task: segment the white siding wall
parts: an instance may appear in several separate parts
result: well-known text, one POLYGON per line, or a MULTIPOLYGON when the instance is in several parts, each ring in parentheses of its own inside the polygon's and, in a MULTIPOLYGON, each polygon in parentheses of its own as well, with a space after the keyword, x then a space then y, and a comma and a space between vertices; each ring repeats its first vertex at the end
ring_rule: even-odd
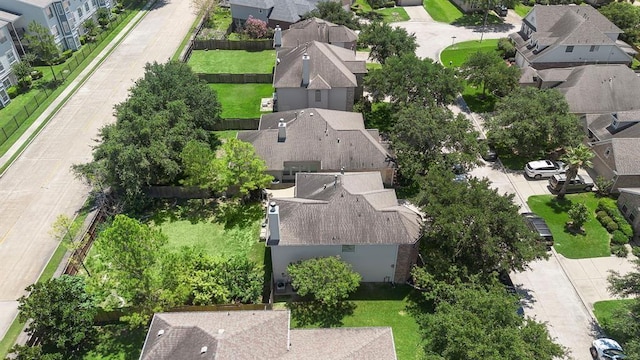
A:
POLYGON ((271 247, 271 251, 273 271, 273 276, 276 281, 283 280, 282 273, 287 274, 287 266, 291 263, 316 257, 323 257, 340 255, 341 259, 352 265, 353 269, 361 275, 364 282, 376 282, 393 281, 396 261, 397 257, 397 245, 369 245, 355 246, 355 252, 342 252, 342 245, 335 246, 275 246, 271 247))
POLYGON ((556 48, 546 50, 544 55, 536 59, 536 63, 545 63, 568 62, 578 63, 583 62, 596 62, 601 63, 630 61, 629 56, 623 53, 618 47, 611 45, 602 45, 593 51, 590 51, 592 45, 575 45, 572 52, 566 52, 566 46, 559 46, 556 48))
POLYGON ((259 19, 263 21, 268 22, 268 9, 259 9, 250 7, 235 5, 232 4, 230 7, 232 13, 232 17, 235 19, 247 20, 250 14, 254 18, 259 19))

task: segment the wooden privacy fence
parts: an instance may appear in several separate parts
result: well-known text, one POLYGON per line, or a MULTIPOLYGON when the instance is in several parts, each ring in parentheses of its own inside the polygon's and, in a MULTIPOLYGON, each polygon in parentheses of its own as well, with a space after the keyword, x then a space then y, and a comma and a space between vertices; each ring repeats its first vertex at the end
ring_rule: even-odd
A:
POLYGON ((64 274, 71 275, 76 275, 81 267, 97 235, 98 226, 105 221, 107 217, 105 207, 100 207, 94 214, 94 215, 86 229, 74 240, 78 245, 71 255, 64 270, 64 274))
POLYGON ((226 50, 241 50, 254 51, 269 50, 274 48, 272 39, 252 40, 226 40, 216 39, 200 40, 196 39, 194 42, 193 50, 203 50, 207 49, 211 50, 215 49, 226 50))
POLYGON ((253 119, 223 119, 217 123, 213 125, 213 130, 217 131, 230 130, 257 130, 259 125, 260 119, 255 118, 253 119))
POLYGON ((273 83, 273 74, 234 74, 224 73, 218 74, 198 73, 197 76, 208 83, 235 83, 239 84, 250 83, 273 83))

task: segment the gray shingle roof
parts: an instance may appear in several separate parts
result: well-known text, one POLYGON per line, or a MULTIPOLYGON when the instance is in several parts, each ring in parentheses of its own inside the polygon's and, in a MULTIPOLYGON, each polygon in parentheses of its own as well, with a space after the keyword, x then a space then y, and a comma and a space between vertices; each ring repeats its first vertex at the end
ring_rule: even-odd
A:
POLYGON ((527 49, 527 36, 521 32, 510 34, 510 38, 514 40, 519 52, 527 59, 532 62, 557 46, 576 45, 595 45, 616 44, 616 42, 606 34, 619 34, 623 32, 610 21, 591 6, 559 5, 535 5, 531 12, 535 12, 535 23, 530 22, 526 16, 523 21, 529 27, 536 31, 530 36, 534 43, 537 42, 540 47, 547 47, 538 52, 533 48, 527 49))
POLYGON ((236 5, 250 7, 260 9, 269 9, 275 6, 276 2, 282 2, 281 0, 275 1, 277 0, 228 0, 229 5, 236 5))
POLYGON ((233 311, 229 312, 191 312, 159 313, 154 315, 140 360, 172 360, 176 359, 187 360, 214 359, 218 360, 231 359, 271 359, 278 358, 286 353, 289 327, 289 315, 287 311, 233 311), (201 354, 201 350, 205 345, 207 349, 206 354, 201 354), (164 331, 163 335, 158 335, 160 330, 164 331))
POLYGON ((273 199, 280 208, 280 240, 277 246, 296 245, 356 245, 379 244, 414 244, 419 238, 421 222, 420 215, 406 207, 399 205, 394 189, 384 189, 381 176, 378 172, 359 173, 332 174, 322 173, 297 173, 296 178, 296 191, 295 198, 273 199))
POLYGON ((615 162, 615 169, 619 175, 636 175, 640 174, 640 158, 639 154, 640 144, 640 138, 615 138, 598 142, 593 144, 594 147, 600 147, 604 148, 611 147, 615 162))
POLYGON ((359 69, 362 69, 362 73, 366 72, 366 61, 357 61, 353 51, 336 46, 316 41, 312 41, 293 48, 281 49, 278 54, 279 63, 276 65, 273 83, 275 88, 297 88, 302 86, 302 58, 305 53, 309 54, 310 74, 309 78, 312 83, 318 76, 332 88, 342 88, 357 87, 357 80, 352 69, 356 63, 359 69), (347 61, 354 64, 346 65, 347 61))
POLYGON ((352 30, 344 26, 331 23, 322 19, 315 18, 311 18, 289 26, 288 30, 282 31, 282 47, 295 47, 310 41, 317 41, 326 43, 347 42, 352 42, 357 40, 357 34, 352 30))
POLYGON ((613 114, 608 113, 602 114, 586 114, 585 119, 588 129, 601 141, 613 138, 640 138, 640 110, 634 110, 636 111, 620 112, 616 113, 619 125, 616 129, 611 125, 614 118, 613 114))
POLYGON ((291 350, 281 359, 301 359, 364 360, 396 360, 392 329, 388 327, 365 327, 361 328, 304 329, 291 330, 291 350))
POLYGON ((358 113, 324 109, 305 109, 294 111, 288 111, 262 115, 258 130, 246 131, 240 131, 237 136, 240 140, 252 143, 257 153, 266 163, 269 170, 283 170, 285 161, 319 161, 323 170, 338 170, 344 167, 347 171, 370 170, 389 168, 393 167, 392 163, 388 161, 390 155, 386 147, 382 145, 379 139, 372 136, 370 132, 365 129, 362 114, 358 113), (284 142, 278 142, 278 122, 282 117, 286 124, 286 138, 284 142))
POLYGON ((574 68, 566 81, 555 87, 565 95, 571 112, 583 114, 590 113, 607 113, 640 109, 640 97, 636 94, 640 93, 640 79, 627 65, 587 65, 574 68))
POLYGON ((388 327, 374 327, 327 329, 302 329, 289 330, 289 311, 281 310, 268 310, 266 311, 192 312, 160 313, 154 315, 141 355, 140 360, 194 360, 283 359, 330 359, 334 360, 361 359, 396 360, 392 329, 388 327), (206 345, 206 352, 200 352, 206 345), (159 335, 161 329, 164 333, 159 335))

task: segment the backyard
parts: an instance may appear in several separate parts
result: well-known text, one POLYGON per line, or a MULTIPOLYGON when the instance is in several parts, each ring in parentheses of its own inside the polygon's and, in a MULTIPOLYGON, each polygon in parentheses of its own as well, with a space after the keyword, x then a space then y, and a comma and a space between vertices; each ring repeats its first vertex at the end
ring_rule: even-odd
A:
MULTIPOLYGON (((349 303, 355 306, 351 314, 345 316, 339 326, 346 327, 359 327, 388 326, 392 327, 397 356, 398 360, 406 360, 419 358, 422 351, 420 344, 421 339, 417 323, 407 310, 408 300, 412 289, 404 284, 393 287, 389 284, 371 284, 363 283, 356 292, 349 299, 349 303)), ((292 313, 292 328, 297 327, 295 315, 292 313)), ((311 325, 306 327, 319 327, 311 325)))
POLYGON ((425 9, 429 14, 435 21, 447 23, 452 23, 463 16, 463 13, 448 0, 423 0, 423 5, 425 9))
POLYGON ((552 233, 554 238, 554 247, 557 252, 568 258, 573 259, 600 257, 611 256, 609 242, 610 237, 607 231, 595 217, 595 211, 599 200, 594 193, 577 194, 567 195, 565 199, 560 200, 552 195, 537 195, 529 197, 527 202, 531 210, 541 217, 544 218, 552 233), (567 212, 574 203, 584 203, 589 210, 589 215, 588 220, 583 226, 584 230, 582 234, 575 234, 571 232, 566 228, 566 224, 569 220, 567 212))
POLYGON ((275 50, 254 51, 238 50, 194 50, 188 62, 195 73, 222 74, 222 73, 237 74, 253 73, 256 74, 271 74, 276 60, 275 50))
POLYGON ((273 89, 272 84, 261 84, 257 83, 241 84, 224 84, 218 83, 209 85, 212 89, 216 91, 218 95, 218 99, 222 106, 222 118, 229 119, 237 118, 242 119, 259 118, 262 113, 260 110, 261 99, 266 98, 271 98, 273 95, 273 89))

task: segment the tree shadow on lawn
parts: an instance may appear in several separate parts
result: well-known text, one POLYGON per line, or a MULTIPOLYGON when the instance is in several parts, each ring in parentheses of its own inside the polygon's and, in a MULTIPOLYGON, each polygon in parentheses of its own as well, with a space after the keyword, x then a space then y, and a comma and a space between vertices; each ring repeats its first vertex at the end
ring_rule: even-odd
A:
POLYGON ((217 220, 224 223, 225 229, 230 229, 236 227, 246 227, 265 217, 265 210, 261 202, 242 203, 238 201, 219 203, 215 210, 214 214, 217 220))
POLYGON ((560 199, 557 197, 553 197, 548 201, 544 203, 549 207, 557 214, 565 213, 570 209, 573 204, 573 202, 567 198, 560 199))
POLYGON ((353 314, 357 304, 350 301, 345 301, 339 302, 335 305, 329 305, 316 301, 309 301, 307 302, 291 302, 286 305, 291 312, 291 316, 299 327, 311 326, 316 325, 324 328, 335 327, 343 326, 343 318, 353 314))
MULTIPOLYGON (((476 13, 467 14, 455 20, 451 25, 458 26, 470 27, 481 26, 484 21, 484 12, 478 12, 476 13)), ((490 12, 487 17, 487 25, 485 29, 488 29, 490 25, 498 25, 505 26, 511 24, 505 24, 503 20, 497 16, 490 12)), ((513 25, 510 26, 513 27, 513 25)))
POLYGON ((146 336, 146 328, 142 328, 130 330, 126 324, 104 325, 98 328, 98 338, 96 342, 96 346, 90 351, 90 355, 95 355, 89 358, 109 358, 118 354, 123 356, 122 359, 137 359, 140 355, 141 350, 146 336))

